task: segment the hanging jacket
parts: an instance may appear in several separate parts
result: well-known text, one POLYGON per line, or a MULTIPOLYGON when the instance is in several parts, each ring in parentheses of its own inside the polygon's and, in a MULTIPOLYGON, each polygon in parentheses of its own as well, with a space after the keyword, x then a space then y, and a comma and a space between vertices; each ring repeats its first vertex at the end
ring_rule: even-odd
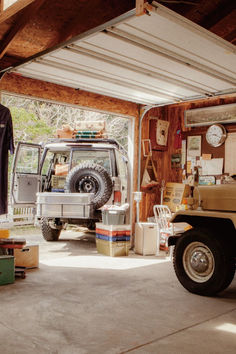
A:
POLYGON ((13 155, 14 151, 13 131, 12 120, 10 110, 6 107, 0 104, 0 214, 7 214, 8 210, 8 152, 9 150, 13 155))

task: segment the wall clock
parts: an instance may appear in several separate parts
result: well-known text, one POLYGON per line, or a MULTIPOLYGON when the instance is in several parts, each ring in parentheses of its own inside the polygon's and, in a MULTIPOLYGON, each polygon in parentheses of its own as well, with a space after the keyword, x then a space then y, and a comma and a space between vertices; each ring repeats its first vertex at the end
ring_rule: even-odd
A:
POLYGON ((226 130, 223 125, 219 124, 213 124, 207 129, 206 136, 206 140, 210 146, 217 147, 223 144, 225 140, 227 135, 226 130))

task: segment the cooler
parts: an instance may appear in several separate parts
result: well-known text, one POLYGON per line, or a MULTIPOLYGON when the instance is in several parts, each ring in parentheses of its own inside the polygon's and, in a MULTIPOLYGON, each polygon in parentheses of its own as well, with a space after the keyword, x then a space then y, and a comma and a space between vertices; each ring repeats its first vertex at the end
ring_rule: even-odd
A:
POLYGON ((135 224, 135 253, 143 255, 157 255, 159 252, 159 247, 156 246, 159 244, 158 239, 158 224, 154 223, 144 222, 140 222, 135 224))

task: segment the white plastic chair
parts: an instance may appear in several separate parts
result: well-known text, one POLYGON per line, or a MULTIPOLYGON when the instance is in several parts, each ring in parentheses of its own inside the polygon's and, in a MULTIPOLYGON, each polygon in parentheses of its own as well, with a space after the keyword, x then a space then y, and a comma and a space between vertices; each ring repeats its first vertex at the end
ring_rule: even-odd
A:
MULTIPOLYGON (((157 245, 157 251, 156 255, 160 254, 159 253, 160 245, 161 233, 165 233, 171 235, 175 234, 174 233, 174 226, 170 221, 172 215, 170 210, 168 206, 164 205, 154 205, 153 209, 154 213, 155 221, 158 225, 157 245)), ((172 258, 172 253, 170 250, 170 255, 172 258)))

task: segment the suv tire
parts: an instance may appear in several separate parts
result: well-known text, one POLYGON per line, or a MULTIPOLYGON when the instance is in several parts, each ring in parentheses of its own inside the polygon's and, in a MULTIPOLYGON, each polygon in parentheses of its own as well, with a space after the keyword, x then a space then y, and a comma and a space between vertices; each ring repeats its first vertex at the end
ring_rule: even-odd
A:
POLYGON ((95 209, 102 207, 109 199, 112 193, 112 182, 111 178, 106 169, 99 165, 91 163, 85 162, 75 167, 71 170, 67 176, 65 184, 65 191, 73 193, 94 193, 93 205, 95 209))
POLYGON ((48 241, 58 241, 61 231, 61 229, 57 229, 51 228, 48 222, 48 219, 46 218, 42 218, 41 223, 41 228, 42 234, 45 240, 48 241))

